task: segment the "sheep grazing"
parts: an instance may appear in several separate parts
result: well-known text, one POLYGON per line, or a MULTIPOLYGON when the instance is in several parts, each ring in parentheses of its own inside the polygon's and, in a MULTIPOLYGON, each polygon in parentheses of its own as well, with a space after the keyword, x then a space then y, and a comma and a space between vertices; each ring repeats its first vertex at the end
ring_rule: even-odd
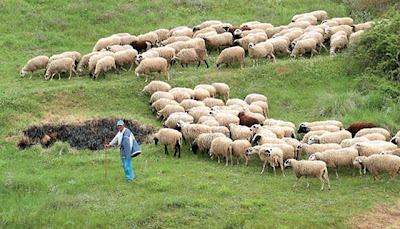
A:
POLYGON ((164 121, 172 114, 178 112, 185 112, 184 108, 179 105, 166 105, 164 108, 157 113, 157 118, 160 119, 162 118, 162 121, 164 121))
POLYGON ((360 137, 366 135, 366 134, 379 133, 385 136, 387 142, 388 141, 390 140, 390 132, 383 128, 365 128, 359 131, 355 134, 355 137, 360 137))
POLYGON ((285 176, 284 170, 283 153, 281 149, 279 148, 269 148, 265 147, 260 149, 260 154, 265 153, 265 155, 269 158, 269 162, 274 171, 274 175, 276 176, 276 167, 280 166, 282 173, 283 176, 285 176))
POLYGON ((390 181, 394 180, 395 178, 396 173, 398 173, 400 168, 400 157, 394 155, 389 154, 385 155, 375 155, 367 157, 357 157, 352 163, 356 165, 359 164, 366 168, 370 171, 374 178, 374 180, 379 181, 379 177, 378 177, 380 173, 388 173, 392 176, 391 177, 390 181))
POLYGON ((207 20, 209 21, 205 21, 198 25, 193 27, 193 32, 195 32, 199 30, 206 29, 204 28, 210 27, 214 25, 224 24, 220 21, 216 20, 207 20))
POLYGON ((164 123, 164 127, 175 129, 177 128, 177 122, 179 121, 183 121, 191 123, 193 123, 193 117, 188 114, 185 112, 178 112, 171 114, 164 123))
POLYGON ((98 61, 96 65, 95 71, 93 75, 93 79, 96 80, 100 73, 103 73, 104 76, 104 78, 107 71, 113 70, 117 72, 118 72, 117 68, 116 67, 115 60, 113 57, 109 56, 105 56, 98 61))
POLYGON ((168 99, 162 98, 156 101, 157 102, 152 103, 151 107, 151 111, 154 113, 158 112, 165 108, 165 106, 170 105, 179 105, 176 101, 168 99))
POLYGON ((255 105, 259 107, 261 107, 262 111, 262 115, 265 117, 268 117, 269 113, 269 107, 267 102, 260 101, 256 101, 254 102, 253 102, 249 105, 251 106, 255 105))
POLYGON ((241 47, 231 47, 223 50, 218 57, 216 64, 216 65, 219 70, 222 64, 226 64, 226 67, 228 67, 228 65, 237 62, 240 64, 241 68, 245 66, 245 59, 244 61, 245 55, 245 50, 241 47))
POLYGON ((157 48, 153 48, 150 50, 158 52, 158 57, 161 57, 167 60, 167 63, 170 63, 173 58, 175 54, 175 50, 173 48, 167 47, 161 47, 157 48))
POLYGON ((243 31, 250 30, 252 29, 246 25, 245 26, 237 27, 226 27, 224 28, 226 32, 228 32, 232 34, 237 30, 243 31))
POLYGON ((170 36, 170 31, 166 29, 159 29, 153 32, 156 33, 158 37, 158 42, 161 42, 169 38, 170 36))
POLYGON ((297 132, 300 133, 307 133, 311 131, 318 131, 322 130, 330 132, 336 132, 340 130, 341 129, 337 126, 333 125, 321 125, 317 126, 300 126, 297 132))
POLYGON ((227 106, 236 105, 240 105, 238 106, 244 107, 248 106, 247 102, 243 101, 245 100, 239 99, 235 99, 236 98, 232 99, 229 99, 226 103, 227 106))
POLYGON ((400 158, 400 148, 397 149, 389 151, 382 151, 381 154, 391 154, 397 156, 399 156, 400 158))
POLYGON ((212 85, 206 84, 201 84, 197 85, 194 89, 196 89, 201 88, 206 90, 209 91, 211 97, 215 97, 216 91, 216 90, 212 85))
POLYGON ((269 161, 271 164, 272 167, 272 163, 270 161, 270 157, 268 157, 266 153, 268 149, 272 149, 268 147, 263 147, 259 146, 257 147, 251 147, 247 149, 247 153, 249 156, 256 153, 258 154, 260 159, 263 163, 262 170, 260 174, 263 174, 268 163, 269 161))
POLYGON ((156 92, 159 91, 167 92, 171 90, 171 86, 168 83, 160 81, 153 81, 146 85, 142 91, 142 92, 146 92, 151 95, 156 92))
POLYGON ((158 43, 158 35, 154 32, 149 32, 145 34, 141 34, 136 37, 140 40, 138 41, 147 41, 151 42, 151 45, 154 45, 158 43))
POLYGON ((354 22, 352 18, 348 17, 340 17, 336 18, 333 18, 329 20, 335 21, 340 25, 350 25, 348 26, 354 25, 354 22))
POLYGON ((133 50, 131 49, 133 49, 132 46, 128 45, 113 45, 111 46, 107 46, 104 51, 110 51, 115 53, 119 51, 123 51, 129 49, 133 50))
POLYGON ((231 124, 229 125, 230 133, 232 140, 237 140, 241 139, 249 141, 251 141, 253 137, 253 133, 251 129, 248 127, 235 124, 231 124))
POLYGON ((207 107, 211 107, 209 108, 216 106, 223 106, 224 104, 223 100, 219 99, 211 98, 207 98, 203 100, 203 101, 207 107))
POLYGON ((186 36, 191 38, 192 36, 193 38, 193 33, 192 29, 188 28, 182 28, 180 29, 174 30, 171 34, 171 36, 186 36))
POLYGON ((308 144, 318 144, 335 143, 340 144, 344 139, 348 139, 352 138, 350 132, 343 130, 344 131, 332 132, 326 133, 320 136, 311 136, 308 141, 308 144))
POLYGON ((308 141, 310 137, 316 135, 314 136, 319 136, 324 134, 329 132, 328 131, 322 130, 319 131, 311 131, 305 134, 302 139, 301 142, 304 143, 308 143, 308 141))
POLYGON ((142 60, 152 58, 159 57, 159 52, 155 50, 149 50, 145 52, 137 55, 135 61, 135 62, 138 66, 142 60))
MULTIPOLYGON (((20 77, 24 77, 26 73, 27 72, 31 72, 31 76, 29 77, 31 78, 34 72, 41 69, 45 69, 49 61, 49 58, 46 56, 38 56, 29 60, 25 66, 24 66, 20 72, 20 77)), ((40 73, 37 72, 39 76, 40 77, 41 77, 40 73)))
POLYGON ((220 34, 219 34, 203 38, 205 42, 206 45, 210 48, 218 49, 216 50, 219 52, 220 52, 220 48, 226 46, 231 46, 233 43, 233 35, 230 33, 226 33, 228 32, 220 34))
POLYGON ((356 43, 360 41, 361 36, 364 32, 365 31, 361 30, 359 31, 358 31, 354 33, 351 34, 349 38, 349 45, 356 43))
POLYGON ((225 135, 227 137, 231 136, 230 135, 230 132, 228 128, 224 126, 212 126, 211 129, 212 133, 221 133, 225 135))
POLYGON ((340 146, 343 148, 347 147, 351 147, 357 143, 362 142, 364 142, 371 141, 365 137, 357 137, 350 139, 346 139, 341 142, 340 146))
POLYGON ((215 93, 221 97, 224 101, 227 101, 229 99, 229 95, 230 89, 228 85, 229 84, 223 83, 213 83, 212 85, 215 89, 215 93))
POLYGON ((165 154, 168 155, 168 152, 167 145, 170 145, 174 150, 175 148, 174 158, 179 151, 178 158, 180 158, 180 154, 182 146, 182 135, 179 131, 172 129, 167 128, 163 128, 158 131, 159 132, 153 135, 154 139, 155 145, 157 145, 159 141, 161 145, 164 145, 165 149, 165 154))
POLYGON ((74 72, 76 76, 77 75, 78 75, 74 68, 75 66, 75 62, 73 59, 69 58, 62 58, 64 59, 60 59, 52 61, 52 62, 47 65, 47 69, 45 75, 45 79, 48 80, 51 76, 51 81, 56 73, 57 74, 58 74, 60 81, 61 77, 60 74, 64 72, 67 73, 68 71, 69 75, 69 79, 71 79, 71 72, 74 72))
POLYGON ((240 112, 238 115, 238 116, 240 120, 239 124, 242 125, 249 127, 251 127, 256 124, 260 124, 259 120, 255 118, 245 114, 244 112, 240 112))
POLYGON ((207 50, 203 49, 197 49, 191 48, 189 49, 183 49, 177 54, 172 58, 170 65, 173 66, 176 62, 180 63, 183 68, 185 64, 187 68, 189 63, 195 63, 199 64, 196 66, 200 67, 201 62, 204 62, 208 68, 209 66, 206 59, 207 55, 207 50))
POLYGON ((379 154, 383 151, 389 151, 394 150, 398 148, 397 145, 394 144, 389 142, 381 141, 368 141, 364 142, 356 143, 354 146, 354 148, 358 150, 359 156, 370 156, 374 154, 379 154))
POLYGON ((205 133, 198 135, 198 136, 192 143, 192 152, 196 155, 198 150, 202 151, 202 156, 204 156, 204 152, 206 152, 208 154, 211 147, 212 140, 219 137, 226 137, 224 134, 220 133, 205 133))
MULTIPOLYGON (((335 171, 336 177, 337 178, 339 178, 337 171, 337 167, 341 166, 354 166, 353 176, 355 175, 355 170, 356 172, 357 166, 353 165, 353 162, 358 155, 358 151, 356 149, 352 148, 345 148, 341 149, 333 149, 327 150, 321 153, 322 152, 317 152, 311 155, 310 154, 309 160, 312 161, 318 160, 323 161, 326 163, 327 167, 331 168, 335 171)), ((361 176, 361 167, 359 167, 358 166, 359 170, 361 176)))
POLYGON ((159 43, 159 45, 160 47, 168 45, 178 41, 187 41, 191 39, 192 38, 190 38, 186 36, 172 36, 174 37, 169 37, 169 38, 159 43))
POLYGON ((247 51, 250 43, 259 44, 257 43, 265 42, 268 38, 266 34, 260 33, 256 33, 258 34, 250 34, 243 38, 234 40, 233 45, 234 46, 240 46, 245 50, 247 51))
POLYGON ((99 52, 91 52, 91 53, 84 55, 81 60, 77 68, 77 69, 80 74, 83 70, 83 68, 85 68, 89 66, 89 61, 92 56, 99 54, 99 52))
POLYGON ((190 96, 190 98, 194 98, 195 94, 193 89, 189 88, 180 87, 176 87, 172 89, 171 90, 170 92, 172 93, 176 91, 180 91, 188 93, 190 96))
POLYGON ((126 64, 130 64, 129 70, 130 72, 134 64, 136 56, 138 55, 138 52, 136 50, 132 49, 128 49, 126 50, 116 52, 113 56, 115 60, 115 65, 120 68, 126 71, 127 70, 122 67, 126 64))
POLYGON ((114 35, 109 37, 99 39, 96 43, 93 49, 93 52, 103 50, 101 49, 108 47, 106 46, 119 45, 121 44, 121 37, 116 35, 114 35))
POLYGON ((274 52, 273 47, 274 46, 270 43, 260 43, 258 44, 250 43, 248 47, 249 56, 253 61, 253 67, 256 65, 258 65, 258 59, 267 57, 269 63, 271 56, 274 60, 274 62, 276 62, 275 57, 273 53, 274 52))
MULTIPOLYGON (((251 144, 249 141, 245 140, 234 140, 231 145, 232 145, 232 153, 233 157, 235 157, 237 161, 237 165, 239 166, 239 158, 244 159, 245 161, 245 165, 247 166, 250 159, 249 155, 247 151, 251 146, 251 144)), ((233 161, 232 164, 233 166, 233 161)))
POLYGON ((205 106, 204 102, 191 99, 187 99, 183 100, 180 104, 184 108, 186 112, 195 107, 203 107, 205 106))
POLYGON ((353 32, 366 31, 370 29, 373 25, 374 23, 373 21, 369 21, 369 22, 362 23, 355 25, 351 25, 352 29, 353 27, 353 32))
POLYGON ((220 163, 220 156, 222 156, 226 158, 226 166, 228 166, 229 160, 229 156, 231 159, 231 163, 233 166, 232 153, 232 145, 233 141, 230 138, 226 137, 219 137, 212 140, 209 157, 210 156, 211 159, 213 159, 215 155, 218 159, 218 163, 220 163))
POLYGON ((174 90, 172 91, 171 89, 170 93, 174 96, 174 99, 179 103, 180 103, 184 100, 186 99, 190 99, 193 97, 190 94, 185 91, 181 90, 174 90))
POLYGON ((201 88, 196 88, 198 89, 194 89, 195 95, 195 99, 201 101, 207 98, 211 97, 211 96, 208 90, 201 88))
POLYGON ((199 106, 200 107, 195 107, 191 108, 188 112, 194 119, 195 124, 196 123, 199 123, 199 119, 202 117, 208 116, 211 110, 209 107, 199 106))
POLYGON ((162 98, 173 100, 174 100, 174 95, 172 93, 168 92, 160 91, 156 91, 156 92, 152 94, 150 98, 149 104, 151 107, 152 103, 153 103, 162 98))
POLYGON ((88 68, 89 72, 89 76, 92 77, 93 77, 94 72, 98 61, 102 58, 106 56, 114 56, 114 53, 109 51, 106 51, 102 52, 97 53, 99 54, 93 55, 89 58, 88 68))
POLYGON ((178 121, 177 124, 177 129, 181 131, 183 135, 184 139, 188 141, 190 149, 191 149, 192 142, 201 134, 204 133, 211 133, 211 127, 206 125, 200 124, 194 124, 187 122, 182 121, 178 121))
POLYGON ((317 45, 315 40, 313 39, 305 39, 297 42, 291 54, 291 59, 294 60, 299 53, 301 57, 303 55, 307 52, 310 52, 312 58, 314 53, 318 55, 318 52, 316 51, 317 45))
POLYGON ((327 170, 326 163, 322 161, 308 161, 302 160, 298 161, 295 159, 289 159, 284 162, 284 166, 287 167, 292 166, 296 177, 296 181, 293 187, 297 187, 299 179, 303 176, 305 176, 307 181, 307 188, 309 188, 309 184, 308 179, 310 177, 317 177, 321 182, 321 191, 324 190, 324 178, 328 184, 328 191, 331 188, 327 170))
POLYGON ((165 73, 167 77, 167 80, 171 80, 169 74, 167 70, 168 66, 166 59, 160 57, 156 57, 154 58, 144 59, 144 60, 140 62, 139 66, 135 69, 135 74, 139 79, 140 74, 145 74, 146 78, 145 82, 149 81, 148 80, 148 76, 153 72, 158 72, 159 74, 159 79, 161 75, 161 72, 165 73))
POLYGON ((360 129, 368 128, 372 128, 377 126, 374 123, 370 122, 357 122, 355 123, 350 124, 348 128, 346 130, 352 133, 352 137, 354 137, 358 131, 362 130, 360 129))
POLYGON ((342 35, 337 37, 335 37, 332 41, 331 39, 330 56, 335 55, 336 52, 345 48, 346 48, 349 42, 347 36, 342 35))
POLYGON ((220 113, 212 111, 210 113, 218 122, 220 126, 230 127, 228 126, 233 123, 234 124, 239 124, 240 120, 236 115, 225 113, 220 113))
POLYGON ((152 45, 150 41, 138 41, 134 40, 136 41, 132 41, 129 45, 133 47, 133 48, 139 52, 147 51, 148 50, 152 48, 152 45))
POLYGON ((268 102, 268 100, 266 96, 261 94, 253 93, 251 93, 246 96, 244 101, 248 104, 250 104, 257 101, 268 102))

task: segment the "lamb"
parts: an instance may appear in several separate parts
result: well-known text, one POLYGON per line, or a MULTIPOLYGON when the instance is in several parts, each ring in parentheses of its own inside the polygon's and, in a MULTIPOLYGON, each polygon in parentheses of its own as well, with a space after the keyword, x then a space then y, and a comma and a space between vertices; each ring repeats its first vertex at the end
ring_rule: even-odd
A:
MULTIPOLYGON (((244 159, 245 159, 245 165, 247 166, 250 159, 250 157, 247 151, 251 146, 250 142, 246 140, 234 140, 231 145, 232 145, 232 155, 236 158, 238 167, 239 165, 239 158, 244 159)), ((232 164, 233 166, 233 161, 232 164)))
POLYGON ((172 93, 168 92, 161 91, 157 91, 155 92, 151 95, 149 105, 153 105, 151 104, 162 98, 173 100, 174 100, 174 95, 172 93))
POLYGON ((195 124, 196 123, 199 123, 199 118, 203 116, 208 116, 211 110, 209 107, 201 106, 197 107, 195 107, 191 108, 188 112, 194 119, 195 124))
POLYGON ((259 154, 261 154, 265 153, 265 154, 269 160, 269 162, 274 171, 274 175, 276 176, 276 167, 280 166, 282 173, 283 176, 285 177, 284 169, 283 154, 282 150, 279 148, 272 147, 272 148, 265 147, 260 149, 259 154))
POLYGON ((269 107, 267 102, 259 101, 254 101, 256 102, 252 102, 250 105, 250 106, 255 105, 261 107, 263 112, 262 113, 263 116, 268 117, 269 113, 269 107))
POLYGON ((333 168, 335 172, 336 176, 336 178, 339 178, 337 171, 337 167, 342 166, 351 166, 352 164, 354 168, 353 175, 354 177, 357 168, 358 167, 361 176, 361 167, 358 166, 353 165, 353 163, 353 162, 358 155, 358 151, 356 149, 352 148, 343 148, 341 149, 333 149, 327 150, 321 153, 322 152, 317 152, 313 154, 309 157, 309 160, 312 161, 318 160, 323 161, 326 163, 327 167, 333 168))
POLYGON ((151 111, 154 113, 158 112, 165 108, 165 106, 170 105, 179 105, 176 101, 168 99, 163 98, 156 101, 157 102, 152 103, 151 107, 151 111))
POLYGON ((145 82, 149 81, 148 80, 148 75, 153 72, 158 72, 160 78, 161 72, 162 72, 166 74, 167 78, 168 81, 170 78, 169 74, 167 70, 168 66, 166 59, 159 57, 155 57, 157 58, 153 58, 145 59, 140 62, 139 66, 135 69, 135 75, 136 75, 138 79, 140 74, 145 74, 146 78, 145 82))
POLYGON ((180 104, 183 108, 184 106, 185 111, 189 111, 191 109, 195 107, 201 107, 205 106, 204 102, 191 99, 187 99, 183 100, 180 104))
MULTIPOLYGON (((31 72, 31 74, 30 78, 32 77, 33 73, 37 70, 41 69, 45 69, 49 61, 49 59, 47 56, 41 55, 43 56, 38 56, 33 58, 29 60, 25 66, 24 66, 20 72, 20 77, 24 77, 26 73, 27 72, 31 72)), ((39 77, 41 77, 39 73, 38 72, 39 77)))
POLYGON ((168 64, 170 64, 170 63, 173 58, 175 54, 175 50, 173 48, 167 47, 160 47, 158 48, 154 48, 151 50, 158 52, 158 57, 161 57, 166 59, 168 64))
POLYGON ((121 43, 121 37, 115 35, 108 37, 99 39, 96 43, 93 49, 93 53, 95 51, 99 51, 108 46, 116 45, 120 45, 121 43))
POLYGON ((316 50, 316 45, 317 45, 315 40, 310 38, 311 39, 306 39, 298 41, 292 51, 291 55, 291 59, 294 60, 299 53, 301 57, 303 55, 307 52, 310 52, 311 54, 311 59, 314 53, 317 54, 319 53, 316 50))
POLYGON ((158 37, 158 42, 161 42, 168 39, 170 36, 170 31, 166 29, 159 29, 153 32, 156 33, 158 37))
POLYGON ((161 145, 164 145, 165 149, 165 154, 168 155, 168 152, 167 145, 170 145, 174 150, 175 148, 174 158, 179 150, 178 158, 180 158, 180 154, 182 146, 182 135, 179 131, 172 129, 167 128, 163 128, 158 131, 154 136, 155 145, 157 145, 159 141, 161 145))
POLYGON ((96 65, 95 71, 93 75, 93 79, 96 80, 100 73, 104 73, 103 74, 105 77, 105 73, 110 70, 114 70, 114 71, 118 72, 117 67, 116 69, 115 59, 111 56, 105 56, 98 61, 96 65))
POLYGON ((218 112, 210 111, 211 115, 216 119, 221 126, 229 127, 229 125, 233 123, 234 124, 239 124, 240 121, 238 117, 232 114, 222 113, 216 113, 218 112))
POLYGON ((175 37, 171 37, 159 43, 159 45, 160 47, 168 45, 178 41, 187 41, 191 39, 192 38, 190 38, 186 36, 173 36, 175 37))
POLYGON ((309 188, 308 177, 316 177, 320 180, 322 185, 320 190, 322 191, 324 188, 324 178, 328 184, 328 190, 330 190, 330 183, 328 175, 328 169, 327 171, 326 163, 321 161, 303 161, 305 160, 298 161, 295 159, 290 159, 284 162, 284 166, 287 167, 292 166, 295 173, 296 179, 296 183, 292 186, 294 187, 298 185, 298 180, 303 176, 305 176, 307 181, 307 188, 309 188))
POLYGON ((374 154, 379 154, 383 151, 389 151, 394 150, 398 148, 395 144, 389 142, 379 141, 373 141, 367 142, 369 141, 365 142, 360 142, 355 144, 354 147, 354 148, 358 150, 359 156, 370 156, 374 154))
POLYGON ((364 128, 356 133, 355 137, 359 137, 363 136, 367 134, 375 133, 379 133, 385 136, 387 142, 388 141, 390 140, 390 132, 383 128, 364 128))
POLYGON ((215 35, 204 38, 205 44, 210 48, 218 49, 217 50, 219 53, 220 51, 220 47, 229 46, 231 46, 233 43, 233 35, 230 33, 226 32, 224 33, 215 35))
POLYGON ((156 45, 158 42, 158 35, 154 32, 149 32, 145 34, 141 34, 136 37, 140 40, 138 41, 147 41, 151 42, 152 45, 156 45))
MULTIPOLYGON (((342 148, 351 147, 357 143, 361 142, 365 142, 370 141, 370 140, 364 137, 357 137, 350 139, 346 139, 341 142, 340 145, 342 148)), ((324 145, 326 144, 321 144, 324 145)))
POLYGON ((234 125, 233 123, 229 125, 231 138, 233 140, 238 140, 242 139, 244 140, 251 141, 253 137, 253 133, 251 129, 248 127, 235 124, 234 125))
POLYGON ((128 50, 120 51, 116 52, 113 56, 113 57, 115 60, 115 64, 116 66, 122 68, 123 70, 127 70, 122 67, 126 64, 130 64, 130 67, 128 71, 132 71, 131 70, 134 64, 136 56, 138 55, 138 52, 136 50, 132 49, 126 49, 128 50))
POLYGON ((250 34, 247 36, 243 38, 234 40, 233 45, 236 46, 240 46, 245 50, 247 51, 250 43, 254 43, 255 44, 263 42, 267 40, 268 38, 266 34, 258 33, 256 34, 250 34))
POLYGON ((374 180, 379 181, 378 177, 380 173, 389 173, 391 176, 390 182, 391 181, 395 178, 396 173, 398 173, 400 168, 400 157, 393 155, 388 154, 386 155, 375 155, 367 157, 358 157, 352 162, 356 165, 359 164, 367 168, 369 172, 370 171, 374 178, 374 180))
POLYGON ((253 43, 250 43, 248 48, 249 56, 253 61, 253 67, 256 65, 258 65, 258 59, 261 58, 268 57, 268 62, 270 62, 270 61, 271 56, 274 60, 274 62, 276 62, 275 57, 273 53, 274 52, 273 47, 274 46, 270 43, 260 43, 257 45, 253 43))
POLYGON ((342 49, 346 48, 349 42, 347 36, 341 36, 335 37, 332 41, 331 39, 330 56, 335 55, 335 54, 338 50, 342 50, 342 49))
POLYGON ((174 97, 175 100, 179 103, 180 103, 184 100, 186 99, 190 99, 192 98, 190 94, 189 95, 186 91, 176 90, 171 90, 170 92, 174 97))
POLYGON ((372 128, 377 126, 374 123, 370 122, 356 122, 351 124, 350 124, 348 128, 346 130, 352 133, 352 137, 354 137, 359 130, 366 128, 372 128))
POLYGON ((301 143, 297 145, 296 150, 297 159, 301 159, 302 155, 302 153, 306 153, 306 158, 308 158, 313 154, 317 152, 322 152, 326 150, 336 149, 340 149, 343 147, 340 145, 335 143, 321 144, 313 144, 301 143))
POLYGON ((308 141, 308 144, 318 144, 335 143, 340 144, 344 139, 348 139, 352 138, 351 135, 351 133, 345 130, 342 130, 342 131, 326 133, 320 136, 311 136, 308 141))
POLYGON ((227 137, 228 137, 230 136, 230 132, 228 128, 225 126, 212 126, 211 129, 212 133, 221 133, 225 135, 227 137))
POLYGON ((69 79, 71 79, 71 72, 74 72, 76 76, 77 74, 77 73, 74 68, 75 66, 75 62, 73 59, 69 58, 62 58, 64 59, 55 60, 50 63, 47 65, 47 69, 45 75, 45 79, 48 80, 51 76, 51 81, 56 73, 59 77, 59 81, 61 79, 60 74, 60 73, 65 72, 69 72, 69 79))
POLYGON ((222 133, 205 133, 201 134, 193 141, 192 146, 192 152, 196 155, 198 150, 202 151, 202 156, 204 156, 204 152, 206 152, 208 154, 211 147, 211 144, 214 139, 220 137, 227 137, 222 133))
POLYGON ((164 127, 175 129, 177 128, 177 122, 181 120, 186 122, 193 123, 193 117, 188 114, 184 112, 177 112, 172 114, 171 114, 164 123, 164 127))
POLYGON ((184 49, 180 50, 180 52, 173 57, 171 61, 171 66, 172 66, 176 63, 174 62, 179 62, 182 66, 182 68, 185 64, 187 68, 188 66, 189 65, 187 64, 196 62, 198 67, 200 66, 201 62, 204 62, 208 68, 209 66, 206 59, 207 55, 207 50, 203 49, 197 49, 191 48, 189 49, 184 49))
POLYGON ((244 61, 245 55, 245 50, 241 47, 231 47, 223 50, 218 57, 216 64, 217 68, 220 69, 221 65, 222 64, 226 64, 226 67, 228 67, 228 64, 233 64, 231 63, 237 62, 240 64, 241 68, 245 66, 245 59, 244 61))
POLYGON ((226 137, 219 137, 212 140, 210 151, 210 158, 213 159, 215 155, 216 156, 218 157, 218 163, 220 163, 220 156, 224 156, 226 159, 226 166, 228 165, 229 159, 229 155, 231 159, 231 163, 233 166, 232 153, 232 145, 233 141, 230 138, 226 137))
POLYGON ((211 98, 207 98, 203 100, 203 101, 207 107, 211 107, 209 108, 216 106, 223 106, 224 104, 223 100, 219 99, 211 98))
POLYGON ((146 85, 142 91, 142 92, 146 92, 151 95, 154 93, 158 91, 162 91, 167 92, 171 90, 171 86, 168 83, 160 81, 153 81, 146 85))
POLYGON ((172 114, 178 112, 185 112, 184 108, 179 105, 166 105, 164 108, 157 113, 157 118, 160 119, 162 118, 162 121, 168 120, 166 119, 172 114))

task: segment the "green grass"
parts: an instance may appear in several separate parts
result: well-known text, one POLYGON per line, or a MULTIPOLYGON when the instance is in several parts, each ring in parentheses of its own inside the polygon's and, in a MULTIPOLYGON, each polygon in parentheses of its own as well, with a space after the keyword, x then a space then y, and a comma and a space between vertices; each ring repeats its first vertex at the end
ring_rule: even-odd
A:
MULTIPOLYGON (((271 168, 265 175, 259 175, 261 164, 255 156, 248 167, 227 167, 197 155, 192 155, 185 145, 181 159, 164 156, 162 146, 143 145, 143 155, 134 159, 134 171, 138 179, 133 183, 125 183, 117 150, 108 150, 108 178, 104 179, 104 152, 75 151, 66 144, 57 144, 46 150, 36 146, 21 152, 15 147, 22 130, 31 125, 52 122, 66 122, 105 117, 127 117, 159 128, 160 124, 148 109, 148 97, 140 92, 145 84, 143 79, 137 80, 131 72, 118 75, 109 74, 94 82, 87 77, 47 81, 37 78, 19 78, 19 71, 29 58, 41 54, 49 55, 68 50, 77 50, 83 54, 90 52, 97 39, 118 32, 142 33, 159 28, 168 28, 180 25, 192 26, 208 19, 222 20, 235 24, 253 20, 270 22, 275 25, 288 24, 293 14, 324 8, 331 17, 348 15, 348 7, 336 1, 209 1, 205 0, 187 1, 108 1, 106 5, 100 1, 83 2, 79 1, 18 1, 0 1, 1 32, 0 69, 1 78, 0 91, 0 215, 0 225, 13 228, 28 227, 122 227, 195 228, 336 227, 345 228, 353 216, 379 204, 398 200, 399 182, 385 183, 373 182, 371 176, 352 178, 350 169, 339 169, 340 180, 331 177, 332 191, 319 192, 319 182, 313 178, 309 191, 305 187, 305 181, 297 188, 292 188, 294 177, 291 170, 287 170, 287 177, 272 176, 271 168)), ((389 99, 380 91, 360 91, 369 84, 357 80, 363 71, 352 64, 351 56, 341 55, 331 58, 325 53, 315 58, 291 61, 286 57, 279 57, 276 64, 261 63, 259 67, 251 68, 251 61, 246 58, 246 68, 222 68, 219 72, 215 67, 216 53, 209 53, 211 68, 190 66, 187 70, 176 66, 170 73, 173 79, 169 82, 172 86, 192 87, 200 83, 225 82, 231 86, 231 97, 244 98, 247 94, 255 92, 265 94, 269 101, 271 117, 296 122, 326 119, 339 119, 346 125, 358 121, 372 121, 394 132, 400 128, 400 113, 399 104, 389 99)))

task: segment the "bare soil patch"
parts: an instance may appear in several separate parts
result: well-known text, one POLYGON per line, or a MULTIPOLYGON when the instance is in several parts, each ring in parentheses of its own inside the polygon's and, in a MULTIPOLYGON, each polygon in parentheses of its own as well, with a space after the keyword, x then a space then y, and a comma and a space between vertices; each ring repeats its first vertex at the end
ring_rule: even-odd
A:
POLYGON ((396 203, 398 204, 380 206, 373 209, 367 213, 356 217, 352 220, 350 226, 353 228, 369 228, 373 229, 386 228, 400 228, 400 202, 396 203))

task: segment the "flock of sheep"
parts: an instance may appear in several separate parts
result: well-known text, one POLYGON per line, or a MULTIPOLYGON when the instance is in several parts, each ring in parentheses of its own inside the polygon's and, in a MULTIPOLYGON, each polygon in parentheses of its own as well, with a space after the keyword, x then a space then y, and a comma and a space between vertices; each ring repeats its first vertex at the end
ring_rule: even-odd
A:
POLYGON ((20 76, 23 77, 27 72, 31 72, 31 77, 34 72, 40 69, 45 69, 45 79, 52 79, 57 73, 60 80, 60 73, 69 73, 69 79, 72 73, 77 74, 87 68, 90 76, 94 79, 111 70, 117 72, 121 69, 126 70, 123 66, 129 66, 129 71, 136 65, 135 74, 138 78, 142 74, 146 74, 146 81, 151 73, 164 73, 169 80, 168 68, 178 62, 183 67, 191 63, 197 63, 198 67, 203 61, 208 68, 207 57, 207 51, 224 48, 220 53, 215 65, 220 68, 224 63, 228 68, 229 64, 239 63, 241 67, 245 65, 245 56, 246 50, 254 65, 258 64, 259 58, 274 58, 276 53, 289 54, 291 58, 295 59, 297 55, 314 54, 319 54, 322 48, 326 49, 325 44, 330 44, 330 54, 334 55, 338 50, 343 49, 350 43, 358 40, 361 34, 372 26, 372 21, 355 25, 352 19, 348 17, 327 19, 327 12, 320 10, 311 12, 295 15, 290 24, 276 27, 271 24, 254 21, 244 23, 237 27, 230 24, 213 20, 204 22, 192 28, 181 26, 171 29, 161 29, 136 36, 126 33, 120 33, 104 38, 99 39, 95 45, 92 52, 83 56, 78 52, 64 52, 50 57, 44 56, 38 56, 28 61, 21 71, 20 76))
POLYGON ((275 175, 277 166, 281 169, 283 176, 285 167, 292 166, 297 179, 296 183, 301 176, 318 178, 322 184, 321 190, 324 189, 324 179, 330 184, 327 168, 332 168, 338 178, 337 167, 354 167, 353 176, 358 168, 360 175, 367 170, 378 180, 379 173, 390 173, 393 179, 400 170, 400 130, 392 139, 387 129, 377 128, 375 124, 362 122, 353 123, 346 130, 340 121, 332 120, 301 123, 296 129, 295 123, 268 118, 269 111, 267 97, 263 95, 253 93, 246 96, 244 100, 236 98, 229 98, 230 88, 226 83, 198 84, 194 89, 179 87, 173 88, 167 83, 160 81, 153 81, 142 90, 150 95, 150 108, 163 122, 163 127, 154 136, 155 144, 161 143, 165 148, 165 154, 168 154, 168 145, 180 156, 183 140, 188 143, 193 154, 200 151, 207 154, 212 158, 217 157, 219 163, 221 158, 225 158, 225 163, 233 165, 235 157, 238 166, 240 158, 246 161, 244 165, 248 165, 251 155, 257 154, 263 163, 262 174, 269 164, 273 168, 275 175))

